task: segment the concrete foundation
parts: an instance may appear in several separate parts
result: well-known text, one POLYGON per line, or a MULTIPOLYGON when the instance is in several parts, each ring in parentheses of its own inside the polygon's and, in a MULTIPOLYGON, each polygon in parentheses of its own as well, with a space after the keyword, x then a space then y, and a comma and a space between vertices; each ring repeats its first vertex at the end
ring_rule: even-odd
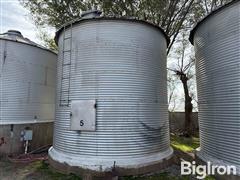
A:
MULTIPOLYGON (((207 165, 207 162, 209 162, 212 164, 210 165, 223 166, 228 166, 226 165, 232 166, 232 164, 228 164, 222 161, 212 157, 205 155, 203 155, 200 149, 201 148, 198 148, 195 153, 195 158, 196 164, 201 165, 207 165)), ((237 174, 235 175, 231 174, 233 175, 221 175, 217 174, 213 176, 215 176, 217 180, 239 180, 240 178, 240 167, 238 166, 236 166, 237 174)))
POLYGON ((15 154, 19 154, 24 153, 24 141, 21 140, 22 137, 21 132, 25 130, 26 129, 31 129, 33 133, 32 140, 30 141, 28 152, 36 149, 40 147, 45 145, 52 144, 53 132, 53 122, 49 122, 51 123, 43 123, 25 124, 5 125, 0 125, 0 156, 15 154))
MULTIPOLYGON (((141 160, 138 159, 138 164, 133 160, 133 161, 132 165, 125 166, 122 164, 118 164, 123 162, 120 161, 122 160, 116 160, 115 163, 111 164, 111 168, 104 168, 105 164, 109 161, 110 162, 110 160, 105 159, 103 161, 99 161, 99 164, 96 164, 95 167, 94 169, 92 164, 92 166, 76 166, 72 164, 71 165, 63 160, 66 157, 62 157, 62 161, 60 163, 58 160, 54 159, 51 153, 55 153, 54 157, 56 157, 56 152, 51 152, 55 150, 52 147, 49 151, 49 161, 51 166, 58 171, 59 171, 66 174, 73 173, 79 175, 83 177, 87 177, 91 179, 96 179, 101 178, 106 179, 110 178, 110 179, 115 176, 120 176, 139 175, 157 172, 171 165, 175 162, 172 149, 170 151, 168 155, 164 157, 153 160, 149 156, 149 161, 148 163, 146 160, 148 157, 144 157, 146 158, 141 160), (135 165, 134 166, 134 161, 137 164, 135 165), (102 163, 104 165, 99 165, 102 163)), ((77 157, 74 161, 78 161, 77 157)), ((89 164, 91 164, 91 160, 89 160, 89 164)), ((73 159, 68 159, 69 162, 73 159)), ((115 160, 111 160, 113 163, 114 161, 115 160)), ((81 161, 78 162, 81 163, 81 161)), ((96 163, 96 159, 95 162, 96 163)))

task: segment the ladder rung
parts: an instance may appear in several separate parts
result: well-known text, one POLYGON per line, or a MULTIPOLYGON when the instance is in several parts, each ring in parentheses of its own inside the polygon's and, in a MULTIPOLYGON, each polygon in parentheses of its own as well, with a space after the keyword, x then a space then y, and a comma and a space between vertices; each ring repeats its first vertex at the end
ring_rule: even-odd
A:
POLYGON ((64 50, 63 53, 70 52, 71 52, 71 48, 70 50, 64 50))
POLYGON ((67 98, 60 98, 60 102, 66 102, 64 103, 69 102, 69 99, 67 98))
POLYGON ((71 39, 71 35, 70 37, 64 37, 64 40, 71 39))
POLYGON ((62 66, 67 66, 72 64, 70 63, 65 63, 67 64, 62 64, 62 66))
POLYGON ((69 77, 62 77, 62 81, 64 79, 70 79, 70 75, 69 77))
POLYGON ((68 104, 69 102, 69 100, 60 100, 60 103, 63 104, 68 104))
POLYGON ((60 91, 60 93, 69 93, 69 91, 60 91))
POLYGON ((69 104, 69 100, 60 100, 60 103, 63 104, 69 104))
POLYGON ((60 103, 60 106, 69 106, 69 103, 64 104, 60 103))

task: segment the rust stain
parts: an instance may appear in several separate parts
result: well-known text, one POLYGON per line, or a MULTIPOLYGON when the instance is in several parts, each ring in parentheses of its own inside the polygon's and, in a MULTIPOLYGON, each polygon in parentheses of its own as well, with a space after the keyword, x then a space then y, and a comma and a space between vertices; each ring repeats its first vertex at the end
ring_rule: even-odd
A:
POLYGON ((0 141, 0 146, 3 146, 1 145, 6 144, 6 142, 3 136, 2 138, 1 136, 0 141))

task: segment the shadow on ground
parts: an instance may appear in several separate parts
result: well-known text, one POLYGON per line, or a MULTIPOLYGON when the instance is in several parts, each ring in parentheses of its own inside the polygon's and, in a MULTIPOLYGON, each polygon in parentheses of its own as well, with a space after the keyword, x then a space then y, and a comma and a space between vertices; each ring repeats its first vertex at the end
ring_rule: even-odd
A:
MULTIPOLYGON (((8 159, 0 158, 0 180, 81 180, 82 178, 73 174, 66 175, 56 171, 50 167, 47 160, 41 161, 37 161, 29 163, 11 163, 8 159)), ((196 178, 192 176, 180 176, 180 167, 179 162, 163 170, 156 174, 150 174, 143 176, 133 177, 135 176, 121 177, 120 176, 119 180, 196 180, 196 178)), ((194 149, 199 146, 199 142, 198 138, 189 139, 173 136, 171 138, 172 143, 172 147, 174 148, 176 153, 176 157, 181 158, 184 156, 190 161, 192 159, 191 155, 194 149)), ((215 180, 211 176, 205 179, 208 180, 215 180)))

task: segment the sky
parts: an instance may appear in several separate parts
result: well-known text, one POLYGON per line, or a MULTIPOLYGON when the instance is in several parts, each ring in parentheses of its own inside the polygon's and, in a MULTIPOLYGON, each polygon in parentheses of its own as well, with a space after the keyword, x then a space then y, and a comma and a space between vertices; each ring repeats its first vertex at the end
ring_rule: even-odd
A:
MULTIPOLYGON (((20 31, 24 37, 28 38, 34 42, 42 44, 42 42, 38 36, 39 31, 34 24, 33 20, 31 18, 29 11, 22 7, 18 0, 0 0, 0 33, 3 33, 10 29, 12 29, 20 31)), ((50 28, 49 27, 50 33, 53 37, 54 36, 54 32, 55 31, 50 28)))

